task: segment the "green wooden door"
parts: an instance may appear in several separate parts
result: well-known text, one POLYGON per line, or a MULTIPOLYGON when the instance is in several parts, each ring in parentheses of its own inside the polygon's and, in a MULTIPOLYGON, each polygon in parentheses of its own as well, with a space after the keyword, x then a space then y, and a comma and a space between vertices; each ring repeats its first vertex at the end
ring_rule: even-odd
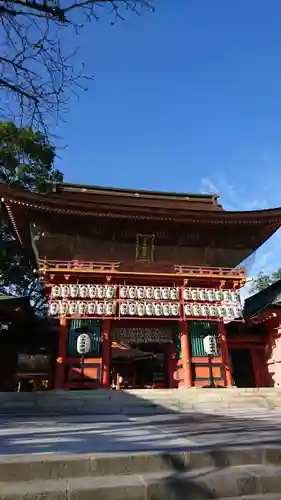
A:
MULTIPOLYGON (((193 357, 206 357, 206 354, 204 348, 203 340, 206 335, 210 334, 218 336, 217 331, 217 323, 208 321, 189 321, 188 324, 188 329, 190 341, 191 349, 191 353, 193 357)), ((219 346, 217 350, 216 356, 219 355, 219 346)))
POLYGON ((89 352, 84 356, 87 358, 93 358, 101 356, 101 321, 94 319, 74 319, 69 322, 68 331, 68 336, 67 353, 68 357, 79 357, 76 346, 78 336, 82 333, 88 333, 91 339, 91 348, 89 352))

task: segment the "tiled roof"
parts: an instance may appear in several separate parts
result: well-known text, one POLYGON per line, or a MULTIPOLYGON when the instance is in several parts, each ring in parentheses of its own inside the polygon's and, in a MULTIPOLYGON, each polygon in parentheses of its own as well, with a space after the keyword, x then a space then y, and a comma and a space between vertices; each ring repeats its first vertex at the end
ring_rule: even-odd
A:
POLYGON ((245 301, 243 314, 245 319, 255 316, 262 312, 271 307, 281 307, 281 279, 261 291, 246 299, 245 301))

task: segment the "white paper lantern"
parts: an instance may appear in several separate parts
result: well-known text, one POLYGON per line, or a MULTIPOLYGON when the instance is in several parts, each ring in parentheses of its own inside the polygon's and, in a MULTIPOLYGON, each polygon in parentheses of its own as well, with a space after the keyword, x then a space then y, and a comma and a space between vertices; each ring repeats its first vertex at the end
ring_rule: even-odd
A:
POLYGON ((219 317, 221 318, 225 318, 227 315, 226 307, 224 306, 219 306, 218 309, 219 317))
POLYGON ((230 306, 229 305, 226 309, 226 318, 230 321, 234 320, 235 318, 235 314, 234 307, 230 306))
POLYGON ((211 305, 209 309, 210 313, 210 316, 214 317, 218 317, 219 315, 218 307, 217 307, 213 305, 211 305))
POLYGON ((161 299, 166 300, 170 299, 169 298, 169 288, 166 287, 162 287, 161 290, 161 299))
POLYGON ((140 299, 144 299, 145 295, 145 291, 144 287, 137 287, 137 298, 140 299))
POLYGON ((145 295, 147 299, 152 299, 153 297, 153 288, 151 287, 145 287, 145 295))
POLYGON ((105 294, 107 299, 113 299, 116 295, 116 287, 112 286, 111 287, 110 285, 106 287, 106 294, 105 294))
POLYGON ((231 301, 234 303, 239 303, 240 301, 240 297, 239 292, 235 291, 232 291, 231 294, 231 301))
POLYGON ((161 298, 161 289, 159 287, 155 287, 157 288, 154 288, 154 299, 156 300, 160 300, 161 298))
POLYGON ((69 307, 69 314, 72 315, 76 314, 78 309, 78 303, 73 301, 74 302, 70 302, 69 307))
POLYGON ((207 295, 208 299, 206 300, 213 302, 211 301, 216 301, 216 295, 215 290, 210 289, 210 290, 207 291, 207 295))
POLYGON ((78 314, 85 315, 87 312, 87 304, 84 302, 79 302, 78 305, 78 314))
POLYGON ((131 316, 135 316, 137 313, 137 304, 134 302, 130 302, 129 305, 129 315, 131 316))
POLYGON ((79 292, 79 288, 78 285, 70 285, 70 295, 73 299, 74 298, 78 297, 79 292))
POLYGON ((221 301, 223 300, 223 292, 220 290, 216 290, 215 293, 216 297, 216 301, 220 302, 221 301))
POLYGON ((209 316, 209 306, 205 304, 204 303, 201 307, 201 314, 204 318, 205 317, 209 316))
POLYGON ((146 303, 145 309, 147 317, 148 316, 153 316, 153 304, 151 303, 146 303))
POLYGON ((114 308, 115 304, 112 302, 107 302, 105 306, 105 315, 108 316, 113 316, 115 312, 115 306, 114 308))
POLYGON ((128 303, 126 302, 124 302, 120 304, 120 315, 124 316, 128 315, 128 303))
POLYGON ((70 294, 70 289, 69 285, 62 285, 61 288, 61 296, 64 298, 68 298, 70 294))
POLYGON ((90 352, 91 348, 91 339, 88 333, 83 333, 78 336, 77 341, 76 347, 78 355, 84 355, 90 352))
POLYGON ((121 286, 120 289, 120 298, 123 299, 127 298, 128 294, 127 296, 127 291, 128 291, 126 286, 121 286))
POLYGON ((98 302, 97 305, 97 315, 102 316, 105 314, 105 306, 104 302, 98 302))
POLYGON ((189 288, 184 288, 183 291, 183 300, 186 301, 192 300, 191 289, 189 288))
POLYGON ((239 305, 235 306, 234 307, 234 318, 237 319, 242 318, 242 310, 241 306, 237 306, 239 305))
POLYGON ((133 286, 130 286, 128 290, 128 293, 129 299, 135 299, 137 295, 137 288, 133 286))
POLYGON ((55 301, 56 302, 51 302, 50 306, 49 307, 49 311, 50 315, 55 316, 58 314, 59 310, 59 302, 55 301))
POLYGON ((174 287, 170 289, 170 299, 173 300, 178 300, 179 298, 179 289, 174 287))
POLYGON ((66 301, 61 301, 59 305, 59 311, 61 315, 67 315, 68 311, 68 302, 66 301))
POLYGON ((163 306, 163 315, 167 317, 171 315, 171 307, 170 303, 164 303, 163 306))
POLYGON ((96 303, 94 302, 89 302, 88 305, 88 314, 91 315, 95 315, 96 311, 96 303))
POLYGON ((61 287, 58 285, 53 285, 51 291, 51 297, 57 298, 61 296, 61 287))
POLYGON ((92 299, 97 297, 97 287, 94 285, 90 285, 89 288, 89 297, 92 298, 92 299))
POLYGON ((199 297, 201 301, 205 301, 209 299, 208 298, 207 290, 203 289, 200 289, 199 292, 199 297))
POLYGON ((97 285, 97 298, 100 299, 104 299, 105 297, 105 286, 101 285, 97 285))
POLYGON ((201 297, 199 297, 199 292, 197 288, 192 288, 191 291, 191 297, 193 301, 197 300, 201 297))
POLYGON ((143 303, 138 303, 137 306, 137 315, 140 316, 144 316, 145 314, 145 304, 143 303))
POLYGON ((224 302, 230 302, 232 298, 231 293, 229 290, 224 290, 223 294, 223 298, 224 302))
POLYGON ((200 304, 195 304, 197 303, 193 304, 192 309, 193 315, 197 317, 200 316, 201 316, 201 308, 200 304))
POLYGON ((88 286, 86 285, 79 285, 79 297, 84 298, 86 298, 88 295, 88 286))
POLYGON ((189 317, 193 315, 193 312, 191 304, 185 304, 184 306, 184 310, 185 316, 189 317))
POLYGON ((154 304, 153 305, 154 315, 158 317, 163 315, 163 307, 161 303, 156 303, 154 304))
POLYGON ((179 304, 173 303, 171 306, 171 316, 178 316, 179 314, 179 304))

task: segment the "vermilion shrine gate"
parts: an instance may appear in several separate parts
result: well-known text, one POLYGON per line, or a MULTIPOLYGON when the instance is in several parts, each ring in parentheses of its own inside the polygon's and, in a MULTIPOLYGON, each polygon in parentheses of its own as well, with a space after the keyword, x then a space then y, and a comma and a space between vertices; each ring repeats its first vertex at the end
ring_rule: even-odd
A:
MULTIPOLYGON (((53 186, 50 194, 40 195, 0 185, 2 204, 24 253, 30 264, 42 275, 50 301, 50 314, 60 320, 59 348, 55 373, 55 388, 109 387, 111 374, 117 369, 129 387, 184 387, 208 385, 209 365, 203 345, 204 336, 210 332, 216 336, 217 351, 213 363, 213 372, 216 385, 232 386, 230 355, 232 347, 243 349, 243 338, 235 333, 242 320, 239 290, 245 283, 245 273, 238 265, 276 231, 281 222, 281 209, 250 212, 230 212, 223 209, 215 195, 201 195, 113 189, 61 183, 53 186), (76 349, 77 334, 86 330, 91 337, 91 349, 85 360, 85 379, 81 380, 79 359, 76 349), (117 361, 111 356, 112 346, 117 343, 148 355, 129 361, 117 361)), ((256 350, 253 343, 252 360, 256 350)))

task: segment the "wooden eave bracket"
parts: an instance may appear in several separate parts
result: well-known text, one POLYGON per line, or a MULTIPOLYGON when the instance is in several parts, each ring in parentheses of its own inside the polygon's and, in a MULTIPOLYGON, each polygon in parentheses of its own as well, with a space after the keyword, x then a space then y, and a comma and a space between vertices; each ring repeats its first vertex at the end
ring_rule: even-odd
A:
POLYGON ((12 209, 10 204, 7 201, 6 202, 4 197, 2 197, 1 200, 1 204, 8 216, 8 218, 12 226, 14 232, 19 243, 20 243, 21 247, 24 247, 24 245, 19 232, 16 222, 15 218, 14 218, 12 209))

